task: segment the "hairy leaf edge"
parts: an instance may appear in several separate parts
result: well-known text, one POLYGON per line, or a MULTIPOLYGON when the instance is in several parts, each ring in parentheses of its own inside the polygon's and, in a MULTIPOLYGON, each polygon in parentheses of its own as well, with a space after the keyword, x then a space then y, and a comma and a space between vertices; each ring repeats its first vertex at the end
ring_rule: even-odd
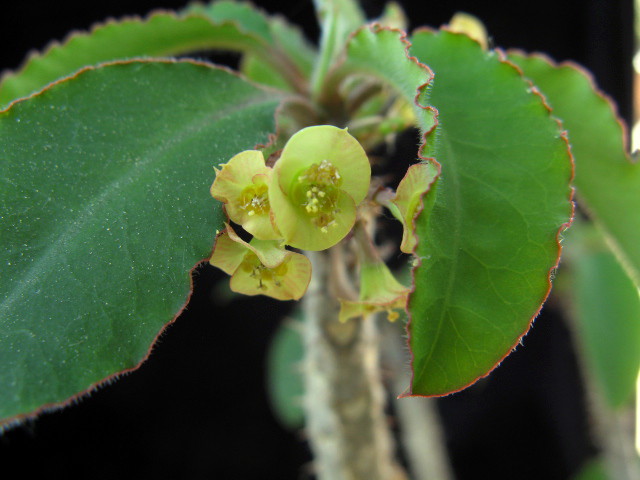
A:
MULTIPOLYGON (((537 59, 543 62, 553 69, 559 71, 563 69, 568 69, 582 76, 588 83, 591 88, 594 95, 602 100, 609 110, 615 122, 619 127, 622 140, 622 149, 621 153, 626 160, 631 165, 637 165, 637 161, 630 153, 630 142, 629 127, 620 114, 616 103, 611 96, 599 88, 598 84, 593 74, 583 66, 576 62, 570 61, 557 62, 549 56, 540 52, 535 52, 529 53, 519 49, 508 49, 507 54, 519 55, 523 57, 537 59)), ((636 270, 628 259, 627 255, 623 248, 619 246, 618 241, 609 234, 608 229, 600 220, 599 215, 591 209, 588 203, 582 205, 596 221, 598 227, 603 233, 608 247, 613 253, 626 272, 636 285, 640 286, 640 277, 638 277, 636 270)))
MULTIPOLYGON (((25 422, 36 418, 42 414, 56 411, 78 403, 100 389, 110 385, 122 377, 138 370, 149 358, 158 341, 180 316, 187 307, 193 294, 194 278, 195 271, 203 264, 208 264, 215 244, 216 234, 213 239, 210 253, 207 257, 200 260, 189 270, 189 291, 184 303, 171 319, 164 324, 155 336, 143 358, 134 366, 112 374, 99 381, 92 384, 88 387, 63 401, 50 403, 43 405, 31 412, 17 415, 0 420, 0 434, 25 422)), ((0 109, 0 114, 6 113, 13 105, 38 96, 59 84, 73 80, 87 71, 99 69, 106 66, 117 65, 127 65, 137 63, 164 63, 169 64, 184 63, 202 66, 216 70, 222 70, 262 90, 273 90, 263 85, 259 85, 248 80, 237 72, 227 67, 213 64, 208 62, 189 59, 171 59, 163 58, 159 59, 145 58, 107 62, 94 66, 88 66, 79 70, 72 75, 58 80, 48 85, 41 90, 26 97, 14 100, 4 109, 0 109)), ((267 138, 266 142, 255 145, 254 149, 269 148, 274 144, 277 138, 277 133, 270 133, 267 138)), ((279 117, 278 113, 283 107, 287 100, 284 96, 274 114, 275 126, 275 132, 279 131, 277 123, 279 117)))
MULTIPOLYGON (((409 387, 401 394, 397 396, 398 399, 416 397, 429 398, 450 395, 461 391, 471 386, 481 379, 486 377, 501 364, 504 359, 510 355, 521 342, 523 337, 528 333, 535 319, 539 314, 551 291, 553 278, 560 261, 562 249, 562 234, 571 224, 575 215, 575 207, 574 200, 575 188, 571 186, 570 193, 568 200, 571 206, 571 211, 569 220, 560 226, 556 235, 556 240, 558 251, 554 264, 549 270, 547 278, 548 288, 541 301, 539 307, 530 319, 526 327, 506 353, 484 374, 477 377, 467 384, 458 389, 447 392, 427 395, 413 393, 412 389, 414 377, 414 356, 410 346, 410 324, 412 320, 411 312, 407 309, 408 320, 406 326, 407 347, 409 352, 411 369, 411 378, 409 387)), ((538 97, 543 106, 547 110, 549 117, 557 123, 561 137, 566 146, 571 166, 571 173, 568 182, 572 186, 575 175, 575 163, 567 132, 563 127, 561 120, 552 115, 552 109, 541 91, 524 75, 522 70, 514 63, 508 60, 507 53, 497 47, 493 50, 497 53, 500 63, 510 66, 517 74, 529 84, 531 94, 538 97)), ((426 149, 430 147, 427 137, 437 131, 438 117, 437 112, 434 117, 435 123, 433 128, 423 134, 423 142, 418 149, 418 155, 421 160, 433 162, 438 169, 438 175, 434 180, 425 194, 428 194, 441 173, 441 164, 433 158, 425 157, 426 149)), ((422 263, 422 259, 415 255, 420 240, 415 229, 415 221, 424 208, 424 195, 422 195, 412 221, 417 242, 413 252, 416 262, 411 270, 411 290, 408 297, 407 306, 415 289, 415 274, 417 269, 422 263)), ((445 31, 452 34, 466 36, 479 45, 478 41, 463 33, 452 31, 449 27, 444 26, 439 29, 427 27, 419 27, 413 31, 412 35, 422 32, 435 34, 440 31, 445 31)))
MULTIPOLYGON (((431 114, 433 122, 429 129, 421 132, 422 141, 419 148, 421 149, 428 144, 427 140, 431 132, 436 131, 438 123, 438 110, 434 107, 426 103, 421 103, 421 96, 428 97, 428 91, 432 86, 434 74, 428 65, 421 62, 409 52, 411 45, 406 31, 396 28, 385 26, 376 21, 364 25, 352 32, 349 36, 342 51, 335 63, 330 69, 328 73, 330 78, 333 73, 340 71, 348 61, 348 53, 351 42, 357 37, 360 32, 368 29, 375 35, 383 31, 395 33, 399 35, 398 39, 404 46, 404 50, 406 57, 426 73, 426 81, 422 84, 416 87, 416 93, 413 100, 415 106, 431 114)), ((380 75, 376 74, 379 80, 387 83, 393 88, 397 90, 391 82, 380 75)), ((404 92, 399 91, 402 96, 404 92)), ((435 159, 431 159, 436 163, 435 159)))
MULTIPOLYGON (((546 63, 551 67, 558 70, 565 68, 572 70, 583 76, 589 83, 595 95, 605 101, 611 111, 613 117, 620 128, 623 142, 623 153, 628 162, 632 164, 638 163, 630 156, 629 139, 629 129, 627 124, 622 118, 620 114, 616 103, 613 98, 600 88, 593 74, 587 68, 576 62, 572 61, 566 61, 558 62, 548 55, 541 52, 532 52, 530 53, 520 49, 509 49, 505 51, 507 55, 511 54, 538 59, 546 63)), ((516 68, 520 69, 516 64, 516 68)))
MULTIPOLYGON (((69 32, 60 40, 55 39, 46 44, 42 49, 30 49, 23 61, 14 69, 8 68, 0 72, 0 88, 6 80, 20 76, 31 63, 47 57, 53 52, 64 48, 70 42, 77 38, 88 38, 98 32, 118 25, 150 22, 157 18, 171 18, 175 20, 185 20, 191 18, 198 18, 209 22, 214 26, 230 25, 236 27, 239 32, 262 44, 263 48, 268 48, 268 44, 259 36, 242 28, 238 21, 227 20, 216 23, 210 18, 198 13, 183 13, 162 9, 155 9, 145 15, 126 15, 119 18, 109 17, 103 21, 94 23, 86 30, 76 29, 69 32)), ((260 9, 259 12, 269 19, 276 20, 281 19, 286 20, 283 15, 268 15, 260 9)), ((7 108, 15 101, 24 98, 28 98, 32 95, 28 95, 13 100, 8 104, 7 108)), ((86 67, 82 67, 73 74, 80 73, 86 67)), ((114 63, 112 60, 95 65, 100 66, 105 63, 114 63)), ((63 77, 51 83, 71 77, 63 77)), ((290 25, 296 28, 298 26, 290 25)))
POLYGON ((147 22, 157 17, 170 17, 174 19, 178 19, 192 17, 205 18, 202 16, 193 14, 181 16, 176 12, 162 9, 158 9, 150 12, 146 15, 126 15, 119 18, 109 17, 104 20, 92 24, 88 29, 84 30, 78 28, 68 32, 65 36, 60 39, 53 39, 40 49, 34 48, 29 51, 23 61, 15 68, 9 68, 0 72, 0 84, 2 84, 6 79, 20 75, 23 71, 32 61, 47 57, 51 52, 65 47, 68 43, 77 38, 84 38, 92 36, 97 32, 111 27, 125 24, 141 22, 147 22))

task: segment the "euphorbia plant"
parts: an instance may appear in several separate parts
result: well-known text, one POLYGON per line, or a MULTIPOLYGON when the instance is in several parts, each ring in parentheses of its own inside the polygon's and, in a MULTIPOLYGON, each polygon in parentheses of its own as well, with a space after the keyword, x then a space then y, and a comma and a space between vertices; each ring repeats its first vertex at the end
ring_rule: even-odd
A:
POLYGON ((268 17, 246 4, 225 1, 106 24, 30 58, 21 70, 4 76, 0 89, 0 150, 2 157, 0 212, 4 245, 0 349, 0 413, 7 426, 83 393, 114 373, 137 367, 160 330, 179 312, 189 296, 189 270, 203 258, 230 275, 233 292, 304 302, 307 425, 321 478, 406 478, 392 455, 392 441, 384 417, 378 368, 375 313, 395 322, 406 309, 412 378, 404 396, 434 396, 455 393, 487 375, 519 342, 548 296, 560 253, 560 239, 573 217, 572 177, 580 199, 634 280, 640 279, 639 173, 623 151, 620 128, 610 107, 578 68, 556 65, 543 57, 488 49, 480 23, 459 17, 447 28, 405 33, 397 5, 369 24, 354 1, 316 1, 323 36, 317 48, 307 43, 298 31, 278 17, 268 17), (420 130, 420 145, 401 181, 387 182, 384 163, 371 173, 370 161, 379 146, 410 125, 420 130), (411 284, 399 282, 402 272, 392 272, 375 240, 380 215, 393 216, 402 223, 403 237, 397 243, 411 272, 411 284), (240 75, 201 61, 166 58, 210 48, 242 52, 240 75), (108 269, 108 276, 94 277, 96 268, 108 269))

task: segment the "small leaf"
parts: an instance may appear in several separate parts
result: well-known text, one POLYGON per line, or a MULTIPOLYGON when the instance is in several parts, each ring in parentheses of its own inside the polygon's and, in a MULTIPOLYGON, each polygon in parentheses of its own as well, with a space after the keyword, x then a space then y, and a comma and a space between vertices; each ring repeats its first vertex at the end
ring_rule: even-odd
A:
POLYGON ((462 12, 457 12, 452 18, 448 26, 448 30, 452 32, 465 34, 479 43, 483 49, 487 49, 489 42, 487 31, 483 23, 475 16, 462 12))
POLYGON ((425 162, 410 166, 405 175, 399 184, 394 198, 389 201, 397 208, 392 212, 403 225, 403 235, 400 247, 400 250, 405 253, 414 253, 417 243, 417 238, 415 234, 415 218, 420 213, 421 201, 424 196, 430 189, 436 178, 439 173, 436 166, 431 162, 425 162))
POLYGON ((273 40, 267 18, 247 3, 224 0, 219 1, 215 1, 207 5, 197 4, 190 5, 185 11, 187 13, 196 13, 209 18, 216 23, 233 22, 238 26, 240 31, 262 39, 267 43, 272 43, 273 40))
POLYGON ((253 81, 258 83, 287 91, 293 90, 279 70, 275 69, 266 61, 259 56, 250 54, 245 54, 242 59, 240 66, 240 70, 244 76, 253 81))
POLYGON ((331 66, 336 60, 344 48, 350 35, 363 25, 365 21, 365 16, 356 0, 314 0, 316 11, 321 28, 320 51, 320 58, 316 63, 312 78, 312 91, 315 95, 324 88, 325 78, 331 66))
POLYGON ((316 50, 305 38, 300 29, 296 26, 288 23, 284 17, 278 15, 268 16, 248 3, 224 0, 213 2, 207 6, 196 4, 186 7, 185 12, 203 15, 210 19, 216 24, 228 22, 236 24, 241 32, 258 38, 270 49, 268 54, 259 51, 245 55, 242 64, 243 73, 247 74, 250 79, 280 88, 304 90, 311 73, 316 55, 316 50))
POLYGON ((220 205, 208 195, 214 175, 214 168, 234 154, 266 140, 275 127, 273 117, 279 98, 272 92, 265 92, 227 72, 194 62, 147 62, 135 61, 87 69, 0 113, 0 233, 4 246, 0 259, 2 279, 0 290, 0 419, 34 414, 39 408, 54 406, 94 386, 110 375, 135 367, 147 356, 149 347, 166 323, 173 319, 188 299, 190 290, 189 269, 209 256, 216 230, 224 227, 220 205))
POLYGON ((350 40, 342 62, 334 67, 323 90, 323 102, 331 103, 330 97, 335 95, 341 82, 351 75, 365 73, 373 76, 391 87, 405 99, 408 104, 413 106, 417 119, 418 126, 423 133, 430 131, 436 123, 435 116, 435 110, 428 106, 428 89, 433 75, 430 69, 409 55, 407 51, 409 45, 403 32, 382 28, 376 25, 361 28, 350 40))
POLYGON ((349 34, 361 26, 365 21, 365 15, 359 4, 356 0, 314 0, 315 9, 319 20, 321 24, 327 22, 333 21, 338 22, 342 26, 337 30, 341 34, 338 38, 344 42, 349 34))
POLYGON ((600 457, 596 457, 595 459, 592 459, 586 462, 576 475, 575 474, 570 480, 612 480, 607 473, 605 465, 605 459, 600 457))
POLYGON ((402 30, 407 30, 408 24, 408 20, 404 11, 398 3, 391 1, 385 5, 382 15, 377 19, 377 23, 384 27, 402 30))
POLYGON ((290 320, 281 325, 272 339, 267 358, 268 390, 270 401, 275 414, 284 425, 291 429, 299 429, 304 423, 304 414, 302 406, 304 391, 302 371, 302 365, 304 354, 304 346, 300 330, 302 325, 299 320, 290 320))
POLYGON ((462 389, 488 373, 511 351, 526 332, 550 290, 550 272, 556 266, 559 255, 558 234, 570 220, 572 213, 570 181, 572 168, 567 144, 556 121, 551 118, 542 98, 534 93, 515 67, 504 62, 496 52, 486 52, 466 35, 422 30, 412 37, 411 52, 437 72, 429 100, 439 111, 439 122, 434 153, 442 168, 431 209, 424 209, 416 220, 418 241, 417 255, 422 263, 414 271, 415 289, 409 299, 410 321, 409 328, 413 375, 409 395, 442 395, 462 389))
POLYGON ((542 91, 553 109, 553 114, 562 120, 564 126, 569 132, 569 138, 576 163, 575 183, 580 204, 585 207, 607 236, 610 244, 636 285, 640 286, 640 190, 640 165, 632 161, 626 149, 623 127, 609 99, 596 89, 593 79, 584 71, 572 64, 556 65, 540 55, 528 56, 511 52, 510 59, 518 64, 542 91))
POLYGON ((569 276, 568 282, 572 291, 575 318, 578 328, 577 333, 583 347, 589 369, 593 374, 610 407, 615 408, 625 406, 633 396, 640 364, 640 298, 638 290, 609 250, 598 231, 586 225, 579 224, 580 229, 572 228, 566 240, 568 250, 566 254, 571 261, 564 273, 569 276))

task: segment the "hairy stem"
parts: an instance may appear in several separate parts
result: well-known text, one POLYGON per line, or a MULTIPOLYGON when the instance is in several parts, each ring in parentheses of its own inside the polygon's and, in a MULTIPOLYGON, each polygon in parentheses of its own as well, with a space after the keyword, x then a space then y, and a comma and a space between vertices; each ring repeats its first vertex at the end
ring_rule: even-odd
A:
POLYGON ((406 480, 406 475, 394 459, 394 447, 384 410, 384 391, 381 381, 378 360, 379 337, 373 318, 352 320, 345 323, 338 323, 339 304, 330 288, 331 263, 325 253, 312 253, 313 277, 304 301, 306 323, 304 337, 306 356, 304 367, 306 392, 304 402, 308 435, 315 458, 315 468, 318 480, 406 480))
MULTIPOLYGON (((400 440, 406 453, 410 471, 414 480, 453 480, 454 477, 446 449, 444 435, 436 407, 435 398, 404 398, 397 401, 394 406, 400 426, 400 440)), ((387 322, 382 330, 383 344, 382 353, 384 365, 389 371, 392 381, 391 389, 394 394, 398 395, 404 392, 412 380, 408 366, 410 360, 405 341, 401 336, 398 325, 387 322)))

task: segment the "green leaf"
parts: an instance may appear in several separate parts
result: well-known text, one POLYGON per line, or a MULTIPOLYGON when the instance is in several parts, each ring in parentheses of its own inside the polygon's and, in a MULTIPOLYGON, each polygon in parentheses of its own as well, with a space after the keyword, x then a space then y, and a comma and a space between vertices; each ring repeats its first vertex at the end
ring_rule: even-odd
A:
POLYGON ((432 78, 432 73, 430 69, 409 56, 407 52, 408 43, 403 32, 382 28, 376 25, 361 28, 349 41, 343 63, 336 65, 334 71, 323 88, 324 102, 329 103, 333 101, 329 98, 338 93, 340 83, 350 76, 364 73, 372 76, 395 89, 414 109, 418 125, 423 133, 431 130, 435 124, 435 110, 427 106, 430 83, 432 78))
POLYGON ((273 16, 268 19, 271 37, 275 48, 279 55, 285 55, 296 66, 291 73, 293 79, 287 79, 286 71, 262 55, 256 54, 245 54, 240 70, 251 80, 285 90, 294 90, 297 84, 299 90, 304 91, 312 70, 317 53, 315 49, 304 37, 299 28, 288 23, 285 19, 278 16, 273 16))
POLYGON ((409 327, 413 374, 412 385, 407 395, 444 395, 464 388, 488 373, 515 347, 526 332, 550 290, 550 272, 557 264, 560 249, 557 237, 572 215, 570 183, 572 168, 566 140, 541 99, 513 66, 502 61, 498 53, 485 51, 465 35, 424 30, 415 33, 411 53, 434 70, 435 76, 430 101, 439 111, 435 156, 443 168, 431 209, 424 210, 416 220, 419 242, 416 254, 422 263, 414 271, 415 289, 409 301, 411 319, 409 327))
POLYGON ((511 52, 510 59, 516 62, 543 92, 552 108, 554 115, 560 118, 568 131, 576 166, 575 182, 579 203, 586 208, 606 234, 610 244, 636 284, 640 286, 640 188, 640 165, 631 161, 626 149, 623 128, 610 101, 596 89, 592 78, 578 67, 570 64, 556 65, 549 60, 540 56, 526 56, 511 52))
POLYGON ((609 480, 609 476, 607 474, 605 466, 605 461, 603 458, 597 457, 588 461, 585 464, 579 471, 576 475, 572 477, 572 480, 609 480))
POLYGON ((382 26, 402 30, 407 30, 408 24, 408 20, 404 11, 398 3, 392 1, 386 4, 381 16, 375 21, 382 26))
POLYGON ((341 34, 339 38, 344 41, 350 33, 360 27, 366 20, 364 12, 356 0, 314 0, 314 4, 319 22, 322 24, 329 21, 337 21, 342 27, 338 30, 341 34))
POLYGON ((577 332, 583 348, 589 370, 593 375, 610 407, 615 408, 627 405, 635 391, 636 380, 640 366, 640 298, 638 290, 607 247, 599 232, 589 225, 580 224, 571 229, 567 238, 567 256, 570 261, 567 274, 573 298, 575 319, 578 327, 577 332))
POLYGON ((207 17, 217 24, 227 22, 231 22, 237 25, 241 32, 258 38, 270 48, 269 53, 257 52, 246 56, 243 65, 243 71, 249 74, 249 78, 276 87, 303 91, 310 76, 316 55, 315 49, 304 37, 301 31, 297 26, 289 24, 283 16, 268 16, 248 3, 223 0, 214 2, 208 5, 195 4, 186 8, 184 12, 199 14, 207 17))
POLYGON ((268 365, 268 391, 272 407, 276 415, 285 426, 292 429, 301 428, 304 422, 304 414, 302 406, 302 400, 304 393, 304 387, 302 373, 302 366, 304 351, 300 320, 286 322, 278 329, 271 343, 267 359, 268 365))
POLYGON ((223 0, 213 2, 207 5, 197 4, 193 4, 187 7, 186 13, 197 13, 208 17, 217 23, 228 22, 232 22, 236 23, 240 30, 246 33, 262 39, 269 43, 273 42, 268 22, 264 15, 257 11, 248 3, 243 3, 232 1, 223 0))
POLYGON ((248 79, 261 84, 284 90, 292 90, 286 79, 282 76, 281 72, 271 67, 269 63, 263 60, 262 57, 255 55, 248 54, 243 57, 240 67, 240 70, 248 79))
POLYGON ((312 84, 312 92, 316 95, 321 92, 328 71, 345 47, 349 36, 365 23, 365 16, 358 3, 354 0, 313 0, 321 27, 320 56, 313 73, 312 84))
POLYGON ((282 55, 275 55, 266 40, 253 32, 245 32, 234 22, 223 19, 216 23, 206 16, 193 14, 180 17, 170 13, 154 13, 145 19, 135 18, 113 21, 94 27, 91 32, 73 33, 62 44, 54 43, 43 53, 32 55, 18 72, 5 74, 0 85, 0 106, 40 90, 50 83, 72 74, 81 68, 113 60, 146 57, 164 57, 211 49, 226 49, 257 54, 285 73, 295 69, 296 80, 301 74, 293 67, 289 68, 287 59, 282 55))
POLYGON ((38 408, 54 406, 94 386, 106 377, 137 366, 164 325, 175 317, 187 300, 190 290, 189 269, 209 256, 216 230, 224 227, 222 209, 209 195, 215 167, 236 153, 267 140, 274 127, 273 115, 279 98, 272 92, 264 92, 231 74, 202 63, 132 61, 85 70, 0 113, 0 235, 4 245, 0 259, 3 280, 0 287, 0 419, 33 414, 38 408))
POLYGON ((305 79, 310 78, 317 55, 316 47, 310 43, 304 36, 300 28, 287 22, 284 17, 276 16, 272 16, 269 20, 272 35, 278 48, 285 52, 295 64, 305 79))

